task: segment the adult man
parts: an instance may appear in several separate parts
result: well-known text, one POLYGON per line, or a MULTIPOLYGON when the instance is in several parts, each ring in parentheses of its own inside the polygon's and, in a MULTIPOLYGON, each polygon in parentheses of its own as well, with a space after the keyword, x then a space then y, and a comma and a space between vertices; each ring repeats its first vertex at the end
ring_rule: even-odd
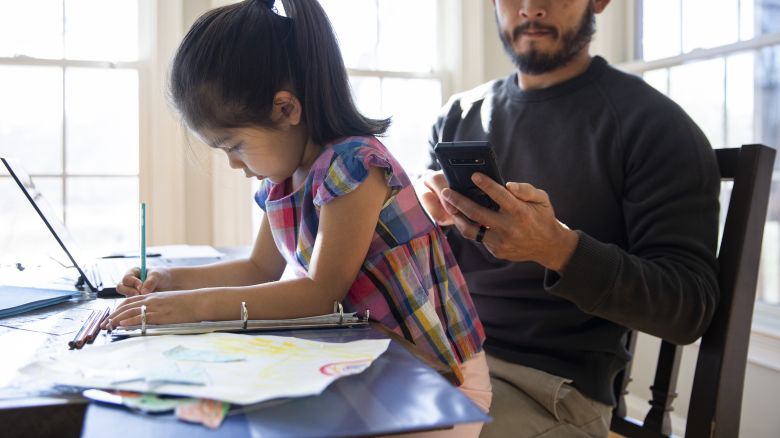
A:
POLYGON ((499 212, 484 209, 448 188, 440 172, 426 178, 428 192, 419 194, 430 215, 442 225, 454 225, 447 235, 463 271, 487 333, 486 349, 493 383, 492 423, 485 426, 482 436, 606 436, 614 401, 613 380, 629 358, 623 344, 627 326, 679 343, 690 343, 705 331, 718 300, 715 252, 717 236, 719 179, 714 154, 706 138, 681 108, 640 80, 609 67, 602 58, 589 56, 589 43, 594 32, 594 14, 602 12, 610 0, 494 0, 500 37, 518 69, 514 74, 452 98, 434 127, 431 141, 488 140, 494 146, 504 178, 510 182, 504 187, 478 175, 474 182, 501 206, 499 212))

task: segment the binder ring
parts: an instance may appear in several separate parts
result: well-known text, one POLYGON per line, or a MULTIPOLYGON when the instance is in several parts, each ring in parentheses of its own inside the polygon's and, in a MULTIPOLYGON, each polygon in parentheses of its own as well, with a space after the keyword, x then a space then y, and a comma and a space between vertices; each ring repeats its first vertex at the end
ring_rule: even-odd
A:
POLYGON ((339 315, 339 325, 343 323, 344 314, 343 316, 343 307, 341 303, 335 300, 334 305, 334 313, 338 313, 339 315))
POLYGON ((241 317, 243 324, 243 329, 247 329, 248 323, 248 312, 246 304, 247 303, 242 301, 241 304, 241 317))
POLYGON ((141 308, 141 334, 144 335, 146 334, 147 317, 146 312, 146 305, 142 305, 141 308))

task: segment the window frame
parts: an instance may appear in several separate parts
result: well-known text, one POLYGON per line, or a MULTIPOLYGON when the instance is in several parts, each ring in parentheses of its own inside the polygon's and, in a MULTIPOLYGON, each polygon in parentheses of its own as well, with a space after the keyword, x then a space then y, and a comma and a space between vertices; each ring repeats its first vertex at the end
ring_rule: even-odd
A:
MULTIPOLYGON (((86 68, 106 70, 117 69, 134 70, 139 77, 139 98, 140 96, 140 81, 142 70, 146 67, 141 60, 124 62, 96 61, 61 59, 48 59, 17 55, 13 57, 0 57, 0 66, 23 67, 53 67, 61 69, 62 75, 62 87, 61 118, 60 123, 62 128, 59 143, 62 160, 58 173, 44 173, 38 172, 29 174, 33 178, 57 178, 61 183, 62 213, 62 221, 67 224, 68 208, 68 183, 75 178, 134 178, 140 182, 141 177, 140 172, 119 174, 83 173, 71 172, 67 171, 67 139, 66 108, 67 104, 66 85, 66 73, 69 68, 86 68)), ((143 18, 139 16, 139 22, 143 18)), ((139 112, 140 110, 140 98, 139 100, 139 112)))
MULTIPOLYGON (((731 55, 752 51, 757 51, 763 48, 780 45, 780 32, 762 34, 748 40, 743 40, 728 44, 705 49, 700 49, 670 57, 647 61, 641 60, 642 48, 642 20, 643 0, 635 0, 633 8, 625 9, 625 19, 629 22, 633 22, 634 31, 626 34, 628 46, 632 48, 635 55, 632 60, 616 64, 617 69, 640 76, 647 71, 670 68, 693 62, 727 57, 731 55)), ((771 304, 756 299, 751 332, 751 338, 748 359, 749 361, 780 372, 780 306, 771 304)), ((780 171, 775 169, 773 176, 773 181, 780 181, 780 171)))

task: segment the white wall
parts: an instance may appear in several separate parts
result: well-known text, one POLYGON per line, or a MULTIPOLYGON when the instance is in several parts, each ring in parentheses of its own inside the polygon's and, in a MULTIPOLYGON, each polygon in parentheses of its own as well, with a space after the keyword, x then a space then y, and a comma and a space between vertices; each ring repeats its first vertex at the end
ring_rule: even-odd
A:
POLYGON ((141 177, 141 198, 149 204, 149 242, 153 245, 184 243, 193 244, 210 244, 216 246, 239 246, 251 244, 253 237, 251 218, 251 185, 240 173, 229 168, 223 154, 218 154, 189 135, 173 111, 166 97, 166 82, 171 59, 182 38, 194 20, 206 10, 224 3, 218 0, 177 0, 149 1, 147 5, 155 11, 155 27, 149 30, 150 40, 157 43, 148 49, 149 68, 144 71, 142 80, 149 81, 149 95, 141 96, 142 107, 150 110, 142 112, 141 177))

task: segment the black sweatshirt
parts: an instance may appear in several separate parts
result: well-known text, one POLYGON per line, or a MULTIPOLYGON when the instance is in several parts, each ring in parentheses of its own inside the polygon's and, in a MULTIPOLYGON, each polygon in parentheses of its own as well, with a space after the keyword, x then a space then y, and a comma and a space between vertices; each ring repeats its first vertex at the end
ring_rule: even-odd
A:
POLYGON ((463 238, 455 229, 448 232, 448 239, 459 262, 487 334, 485 349, 490 355, 574 380, 574 386, 598 401, 614 405, 613 380, 629 358, 625 345, 626 326, 683 345, 700 337, 710 321, 719 297, 716 275, 719 177, 715 156, 705 136, 680 107, 640 79, 611 68, 602 58, 595 57, 585 74, 546 89, 521 91, 515 74, 451 98, 433 129, 431 148, 437 141, 488 140, 494 147, 505 180, 529 183, 547 192, 558 219, 579 234, 578 245, 562 276, 531 262, 512 262, 496 259, 479 244, 463 238))

